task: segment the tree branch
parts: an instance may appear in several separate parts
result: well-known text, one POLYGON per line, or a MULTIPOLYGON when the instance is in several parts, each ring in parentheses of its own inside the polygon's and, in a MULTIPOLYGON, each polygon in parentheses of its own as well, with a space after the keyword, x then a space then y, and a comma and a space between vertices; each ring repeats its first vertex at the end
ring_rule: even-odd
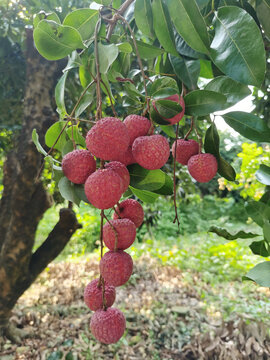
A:
POLYGON ((110 21, 109 21, 110 23, 108 27, 106 39, 109 42, 113 32, 118 20, 120 19, 120 16, 118 15, 123 15, 128 8, 134 1, 135 0, 126 0, 120 7, 118 10, 119 11, 115 14, 114 15, 110 21))

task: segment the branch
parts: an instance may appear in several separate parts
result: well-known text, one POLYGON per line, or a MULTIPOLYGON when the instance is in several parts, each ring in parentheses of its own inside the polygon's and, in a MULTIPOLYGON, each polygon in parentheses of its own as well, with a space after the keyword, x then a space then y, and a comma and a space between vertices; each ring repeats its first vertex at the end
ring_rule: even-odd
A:
POLYGON ((39 248, 35 252, 32 256, 29 267, 30 276, 34 279, 43 271, 46 267, 64 248, 76 230, 82 227, 77 221, 75 214, 71 209, 64 208, 60 210, 60 218, 58 222, 47 238, 39 248))
POLYGON ((109 42, 115 27, 117 23, 120 18, 121 15, 125 13, 125 12, 128 8, 134 1, 135 0, 126 0, 120 7, 115 15, 110 19, 109 24, 110 22, 108 29, 106 39, 109 42))

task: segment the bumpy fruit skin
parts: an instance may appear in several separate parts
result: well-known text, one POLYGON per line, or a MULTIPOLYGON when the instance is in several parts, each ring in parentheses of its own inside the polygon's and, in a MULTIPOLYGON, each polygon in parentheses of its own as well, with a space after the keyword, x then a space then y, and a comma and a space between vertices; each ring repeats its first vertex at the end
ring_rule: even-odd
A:
POLYGON ((127 128, 118 118, 107 117, 100 120, 91 128, 87 134, 86 139, 86 144, 89 151, 95 156, 101 159, 106 160, 115 160, 124 152, 126 152, 130 141, 127 128))
POLYGON ((136 226, 131 220, 127 219, 115 219, 110 221, 110 223, 107 222, 103 227, 103 239, 106 246, 111 250, 115 249, 116 233, 117 231, 117 245, 116 249, 120 250, 124 250, 131 246, 135 240, 136 236, 136 226), (114 228, 113 230, 112 225, 114 228))
POLYGON ((111 162, 106 164, 105 167, 106 169, 110 169, 116 172, 121 178, 123 182, 123 188, 122 192, 124 193, 128 188, 130 181, 130 176, 128 171, 125 165, 122 163, 118 161, 113 161, 111 162))
POLYGON ((160 135, 153 135, 149 136, 143 136, 136 138, 132 146, 132 152, 135 159, 138 164, 145 168, 150 170, 159 169, 166 163, 169 157, 170 153, 170 148, 169 144, 167 140, 164 136, 160 135))
POLYGON ((99 169, 87 178, 84 188, 85 193, 87 198, 92 205, 99 209, 108 209, 114 206, 120 199, 122 194, 123 186, 123 182, 120 176, 114 171, 110 169, 99 169))
POLYGON ((135 139, 140 136, 144 136, 148 134, 149 131, 151 126, 151 122, 145 117, 137 115, 130 115, 125 118, 124 123, 127 127, 130 138, 130 145, 132 145, 135 139))
MULTIPOLYGON (((178 114, 173 117, 168 119, 163 119, 167 121, 172 125, 177 123, 183 118, 185 111, 185 103, 183 97, 178 95, 179 94, 175 94, 163 99, 164 100, 169 100, 177 102, 181 105, 182 109, 182 111, 178 114)), ((153 102, 153 106, 156 111, 158 112, 156 106, 155 107, 155 102, 153 102)))
POLYGON ((90 323, 90 328, 93 335, 96 339, 102 343, 107 344, 112 344, 117 342, 123 335, 125 330, 126 324, 125 318, 123 314, 119 309, 115 308, 108 308, 106 311, 102 310, 97 310, 92 316, 90 323))
POLYGON ((218 167, 217 161, 215 157, 211 154, 207 153, 203 154, 201 154, 195 155, 190 158, 188 162, 188 169, 192 177, 199 182, 200 182, 204 183, 209 181, 216 175, 218 167))
MULTIPOLYGON (((90 310, 95 311, 99 309, 102 309, 103 305, 102 298, 102 286, 98 287, 99 279, 95 279, 89 283, 85 288, 84 293, 84 301, 90 310)), ((112 306, 115 300, 116 294, 115 287, 111 285, 107 285, 105 281, 105 292, 106 306, 108 307, 112 306)))
POLYGON ((62 164, 62 169, 65 176, 72 182, 76 184, 84 184, 89 175, 93 173, 96 169, 96 162, 94 158, 88 150, 78 149, 70 152, 63 157, 62 164))
POLYGON ((129 146, 126 152, 121 154, 121 155, 116 158, 115 160, 120 162, 126 166, 136 163, 136 162, 133 156, 132 151, 132 150, 131 146, 129 146))
POLYGON ((121 206, 117 206, 116 211, 113 215, 114 220, 115 219, 119 219, 119 216, 123 219, 127 218, 133 222, 137 228, 140 227, 144 219, 144 211, 140 203, 137 201, 133 199, 127 199, 118 204, 121 206))
MULTIPOLYGON (((189 160, 191 156, 198 154, 199 150, 199 143, 192 139, 189 140, 179 139, 177 140, 176 155, 176 161, 179 163, 183 165, 187 165, 188 161, 189 160)), ((174 158, 175 156, 175 150, 176 142, 174 142, 172 146, 172 154, 174 158)))
POLYGON ((127 253, 121 250, 116 251, 109 251, 101 258, 99 266, 100 266, 100 272, 104 279, 107 283, 116 287, 125 284, 129 279, 132 273, 133 269, 133 262, 131 256, 127 253))

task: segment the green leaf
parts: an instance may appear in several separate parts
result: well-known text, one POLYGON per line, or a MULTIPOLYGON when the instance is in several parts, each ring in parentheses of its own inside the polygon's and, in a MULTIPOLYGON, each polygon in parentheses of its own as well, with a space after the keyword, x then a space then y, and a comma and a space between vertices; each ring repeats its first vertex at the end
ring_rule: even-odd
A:
POLYGON ((256 0, 256 13, 263 28, 265 34, 270 41, 270 21, 269 23, 270 15, 270 1, 268 0, 256 0))
POLYGON ((149 95, 151 95, 154 99, 157 93, 158 94, 163 90, 167 88, 175 89, 175 92, 172 94, 171 95, 175 94, 179 92, 178 87, 176 82, 173 78, 164 76, 157 79, 152 83, 150 88, 149 95))
POLYGON ((66 124, 66 122, 64 121, 59 121, 55 123, 47 130, 47 131, 45 135, 45 142, 48 147, 51 148, 54 145, 54 150, 55 149, 62 151, 63 148, 67 140, 66 141, 66 136, 65 131, 62 133, 57 142, 55 145, 54 144, 55 142, 61 132, 66 124))
POLYGON ((248 113, 238 111, 234 112, 230 112, 223 115, 222 116, 227 124, 232 127, 232 128, 243 136, 251 140, 261 142, 270 142, 270 128, 268 128, 266 121, 255 115, 248 113))
POLYGON ((238 7, 232 6, 220 8, 216 14, 215 25, 215 35, 211 45, 211 57, 216 66, 227 75, 235 80, 248 85, 253 85, 260 87, 265 76, 266 62, 264 46, 261 34, 259 29, 252 17, 244 10, 238 7))
POLYGON ((135 164, 128 167, 130 175, 130 185, 135 188, 138 189, 151 191, 159 189, 164 186, 165 182, 165 173, 161 170, 160 169, 156 170, 148 170, 143 168, 137 164, 135 164))
POLYGON ((137 41, 137 45, 140 56, 144 59, 151 59, 155 58, 164 53, 164 50, 159 48, 152 45, 147 44, 141 41, 137 41))
POLYGON ((246 210, 249 217, 251 217, 253 221, 257 223, 260 227, 263 227, 265 221, 269 221, 270 217, 270 206, 260 201, 251 201, 247 203, 246 210))
POLYGON ((255 282, 261 286, 268 287, 270 287, 270 261, 268 261, 258 264, 247 273, 245 277, 243 277, 243 280, 251 280, 255 282))
POLYGON ((261 235, 258 234, 255 234, 250 232, 246 232, 241 230, 234 234, 229 233, 227 230, 219 227, 213 226, 211 226, 208 231, 208 232, 212 232, 217 234, 217 235, 222 237, 230 241, 238 239, 242 239, 253 238, 261 235))
POLYGON ((66 80, 68 73, 68 71, 66 71, 59 79, 55 88, 55 99, 57 107, 57 112, 59 113, 61 120, 66 115, 65 96, 65 86, 66 80))
POLYGON ((69 57, 68 62, 66 66, 63 70, 63 72, 65 72, 71 69, 79 67, 82 65, 82 62, 80 57, 77 51, 73 51, 69 57))
POLYGON ((163 88, 156 91, 152 97, 152 98, 156 100, 160 99, 164 99, 172 95, 174 95, 179 91, 174 88, 169 88, 169 87, 167 88, 163 88))
POLYGON ((134 195, 136 196, 142 201, 146 203, 154 203, 159 196, 158 194, 154 193, 149 191, 136 189, 131 186, 129 186, 129 187, 134 195))
POLYGON ((94 10, 86 8, 82 9, 78 9, 74 11, 73 11, 66 16, 63 22, 63 25, 66 25, 75 28, 80 34, 83 40, 89 40, 94 33, 94 32, 97 21, 99 17, 99 12, 95 10, 94 10))
POLYGON ((207 31, 206 25, 197 5, 195 0, 170 0, 168 3, 169 12, 171 16, 173 22, 177 31, 191 48, 197 51, 202 53, 209 54, 209 39, 207 31))
POLYGON ((59 350, 57 351, 55 351, 50 354, 47 358, 47 360, 61 360, 63 356, 63 352, 59 350))
POLYGON ((175 139, 176 135, 175 131, 173 127, 174 126, 168 125, 160 125, 161 130, 165 133, 170 137, 175 139))
POLYGON ((33 35, 35 44, 38 51, 42 56, 49 60, 57 60, 65 57, 70 54, 74 50, 79 49, 83 49, 84 47, 80 33, 75 29, 69 26, 61 25, 53 21, 47 20, 41 20, 38 24, 34 31, 33 35))
POLYGON ((85 148, 86 147, 85 138, 81 135, 77 126, 71 126, 67 128, 66 132, 69 138, 72 140, 72 128, 73 130, 73 138, 76 144, 80 145, 85 148))
POLYGON ((208 90, 217 92, 222 94, 226 96, 227 100, 227 101, 224 105, 224 109, 225 109, 234 105, 246 97, 251 93, 250 89, 245 85, 233 80, 230 78, 226 76, 220 76, 215 78, 206 85, 205 90, 208 90))
POLYGON ((71 140, 67 140, 63 147, 61 151, 62 155, 63 156, 64 156, 70 152, 74 150, 74 146, 72 141, 71 140))
POLYGON ((179 34, 175 34, 175 43, 177 51, 180 55, 193 59, 203 59, 207 56, 192 49, 179 34))
POLYGON ((75 191, 75 186, 65 177, 64 177, 59 181, 58 186, 61 196, 65 199, 74 203, 79 206, 80 202, 80 200, 76 194, 75 191))
POLYGON ((47 153, 42 146, 39 141, 39 137, 37 133, 36 129, 33 129, 32 134, 32 140, 36 146, 37 150, 44 155, 47 156, 47 153))
POLYGON ((264 257, 268 257, 269 255, 269 253, 267 247, 266 248, 267 244, 264 240, 260 240, 262 241, 255 241, 249 246, 253 253, 257 255, 263 256, 264 257))
POLYGON ((155 105, 160 116, 164 118, 165 119, 169 119, 177 115, 182 112, 182 108, 180 104, 174 101, 168 100, 157 100, 156 102, 155 100, 155 105))
POLYGON ((212 67, 212 63, 210 61, 202 59, 200 59, 200 77, 202 77, 208 79, 212 79, 214 77, 212 67))
POLYGON ((193 90, 197 88, 197 83, 200 72, 200 60, 196 60, 185 58, 187 57, 173 56, 169 55, 169 58, 175 73, 180 80, 183 81, 187 88, 193 90))
POLYGON ((136 24, 139 30, 145 35, 151 38, 153 37, 153 24, 152 7, 151 0, 136 0, 135 5, 134 13, 135 19, 136 24))
POLYGON ((234 181, 236 176, 236 173, 234 169, 224 158, 220 157, 218 161, 218 173, 223 177, 230 181, 234 181))
POLYGON ((43 11, 40 11, 39 13, 34 16, 33 23, 34 28, 36 28, 41 20, 51 20, 59 24, 61 24, 61 22, 57 14, 53 12, 47 13, 43 11))
POLYGON ((207 115, 216 111, 221 110, 226 102, 226 97, 222 94, 213 91, 203 90, 196 90, 189 93, 184 97, 185 105, 185 114, 195 116, 202 116, 207 115))
POLYGON ((132 51, 132 47, 130 43, 128 42, 122 42, 124 43, 116 44, 116 45, 118 48, 120 52, 127 53, 131 53, 132 51))
POLYGON ((94 93, 95 89, 93 86, 92 89, 88 90, 84 95, 80 101, 78 106, 77 107, 75 111, 75 117, 79 117, 87 108, 93 101, 94 93))
POLYGON ((86 203, 90 204, 90 203, 85 194, 84 187, 84 185, 73 184, 75 194, 78 199, 86 203))
POLYGON ((118 56, 118 48, 115 44, 105 45, 101 44, 103 43, 98 43, 98 48, 100 67, 100 72, 104 74, 105 74, 108 72, 109 68, 118 56))
POLYGON ((270 222, 268 221, 266 221, 263 226, 263 232, 265 240, 269 243, 270 243, 270 222))
POLYGON ((171 20, 169 15, 167 6, 165 2, 161 0, 153 0, 152 5, 153 17, 154 29, 157 37, 160 43, 166 51, 174 55, 178 55, 175 45, 174 37, 171 20))
POLYGON ((173 193, 173 185, 174 187, 173 181, 168 174, 165 173, 165 184, 159 189, 153 191, 156 193, 162 195, 172 195, 173 193))
POLYGON ((266 185, 270 186, 270 167, 267 166, 263 164, 261 164, 259 170, 256 171, 255 175, 258 181, 265 185, 266 185))

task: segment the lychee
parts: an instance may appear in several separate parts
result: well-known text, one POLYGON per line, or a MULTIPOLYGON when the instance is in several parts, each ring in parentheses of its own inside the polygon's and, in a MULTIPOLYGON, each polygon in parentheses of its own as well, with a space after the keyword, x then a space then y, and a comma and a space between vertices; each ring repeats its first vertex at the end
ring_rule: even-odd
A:
POLYGON ((96 162, 94 158, 89 151, 80 149, 69 152, 63 157, 62 164, 62 169, 65 176, 72 182, 76 184, 84 184, 89 175, 93 173, 96 169, 96 162))
POLYGON ((128 116, 124 119, 124 123, 127 127, 130 139, 130 145, 132 145, 135 139, 140 136, 143 136, 147 135, 149 130, 150 130, 151 124, 150 120, 148 118, 141 116, 133 114, 128 116))
POLYGON ((125 318, 123 314, 119 309, 115 308, 109 308, 106 310, 98 310, 92 315, 90 323, 90 328, 93 335, 97 340, 103 343, 108 344, 112 344, 117 342, 123 335, 125 330, 126 324, 125 318))
MULTIPOLYGON (((95 311, 99 309, 102 309, 103 305, 102 296, 102 285, 99 280, 100 279, 95 279, 89 283, 85 288, 84 293, 84 301, 90 310, 95 311)), ((109 307, 113 305, 116 296, 115 287, 111 285, 108 285, 105 281, 105 292, 106 306, 109 307)))
MULTIPOLYGON (((187 165, 189 158, 194 155, 198 154, 199 150, 199 146, 198 142, 192 139, 188 140, 180 139, 177 140, 176 155, 176 161, 181 164, 183 165, 187 165)), ((176 142, 174 142, 172 148, 172 154, 174 158, 175 156, 175 150, 176 142)))
MULTIPOLYGON (((178 95, 179 94, 176 94, 172 95, 161 100, 168 100, 172 101, 177 102, 181 105, 182 109, 182 111, 178 114, 171 118, 165 119, 163 119, 167 121, 172 125, 177 123, 183 118, 185 111, 185 105, 183 97, 178 95)), ((156 107, 154 100, 153 102, 153 106, 156 111, 157 113, 158 111, 156 107)))
POLYGON ((87 134, 86 139, 86 144, 89 151, 95 156, 101 159, 106 160, 116 160, 122 153, 126 152, 130 141, 127 129, 125 125, 120 119, 111 117, 105 117, 100 120, 91 128, 87 134))
POLYGON ((118 156, 115 160, 120 162, 124 164, 126 166, 136 163, 135 159, 134 158, 132 153, 132 149, 131 146, 129 146, 126 152, 123 153, 118 156))
POLYGON ((125 284, 129 279, 132 273, 133 269, 133 262, 131 256, 127 253, 121 250, 116 251, 109 251, 101 258, 99 266, 100 266, 100 272, 102 276, 107 283, 116 287, 125 284))
POLYGON ((115 219, 108 222, 103 226, 103 239, 106 246, 111 250, 115 250, 115 243, 117 240, 116 249, 120 250, 124 250, 131 246, 135 240, 136 234, 136 226, 131 220, 127 219, 115 219))
POLYGON ((216 175, 218 167, 218 164, 216 159, 214 155, 207 153, 203 153, 205 154, 200 154, 192 156, 189 160, 188 163, 188 169, 192 177, 199 182, 200 182, 204 183, 209 181, 216 175))
POLYGON ((170 148, 169 144, 167 140, 164 136, 160 135, 152 135, 150 136, 143 136, 136 138, 132 146, 132 152, 136 162, 144 168, 149 170, 160 169, 167 161, 169 157, 170 153, 170 148))
POLYGON ((114 171, 110 169, 99 169, 88 177, 85 183, 84 190, 87 198, 92 205, 99 209, 107 209, 113 207, 120 199, 122 194, 123 188, 123 182, 120 176, 114 171))
POLYGON ((104 166, 106 169, 110 169, 116 172, 121 178, 123 182, 123 188, 122 192, 124 193, 128 188, 130 181, 130 176, 128 171, 125 165, 122 163, 118 161, 113 161, 109 163, 108 163, 104 166))
POLYGON ((120 205, 116 207, 116 211, 113 216, 114 219, 125 218, 129 219, 134 223, 137 228, 140 227, 144 219, 144 211, 140 203, 137 201, 133 199, 127 199, 118 204, 120 205))

